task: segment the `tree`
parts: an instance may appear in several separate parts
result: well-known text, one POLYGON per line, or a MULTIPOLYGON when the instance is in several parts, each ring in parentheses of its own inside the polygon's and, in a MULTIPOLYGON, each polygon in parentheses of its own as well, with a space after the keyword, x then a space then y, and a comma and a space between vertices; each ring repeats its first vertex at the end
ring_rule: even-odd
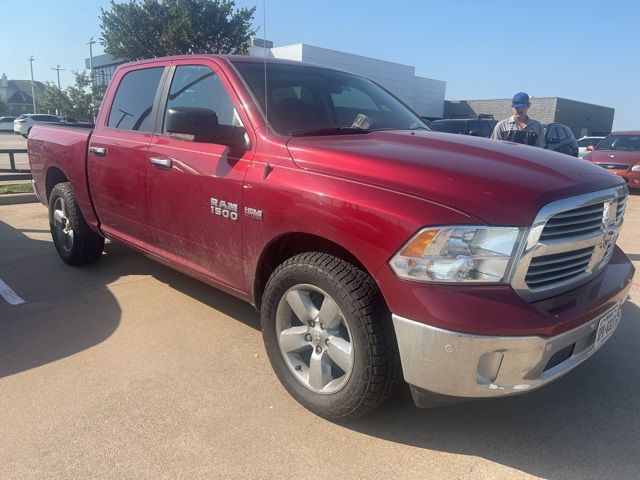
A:
POLYGON ((247 54, 249 39, 256 32, 250 28, 256 7, 236 9, 234 0, 130 0, 126 3, 117 3, 111 0, 110 11, 101 9, 100 22, 102 31, 101 42, 106 52, 116 58, 127 61, 171 55, 216 53, 247 54))
POLYGON ((40 111, 47 111, 51 113, 57 113, 64 116, 69 116, 71 109, 71 103, 66 93, 51 82, 47 82, 45 85, 44 90, 38 95, 37 102, 40 111))
POLYGON ((71 117, 80 121, 92 121, 96 115, 106 87, 94 85, 88 73, 74 71, 75 83, 63 90, 51 83, 46 84, 43 92, 38 102, 41 108, 53 112, 57 112, 61 115, 71 117))

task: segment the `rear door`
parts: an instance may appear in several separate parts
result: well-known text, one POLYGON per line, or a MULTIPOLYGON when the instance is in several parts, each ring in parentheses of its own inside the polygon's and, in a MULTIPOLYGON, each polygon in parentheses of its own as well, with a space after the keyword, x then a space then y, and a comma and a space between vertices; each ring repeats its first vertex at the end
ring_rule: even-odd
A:
POLYGON ((114 80, 117 87, 112 104, 106 112, 101 111, 94 132, 91 136, 88 157, 88 174, 94 206, 104 232, 135 245, 146 247, 150 239, 147 226, 147 152, 152 136, 157 108, 157 92, 166 67, 157 66, 142 69, 138 66, 120 71, 114 80))
POLYGON ((252 154, 246 148, 238 149, 183 135, 173 135, 166 132, 165 121, 167 109, 174 107, 196 107, 214 110, 220 125, 249 126, 248 121, 227 79, 214 62, 199 60, 198 64, 188 60, 175 61, 168 76, 156 128, 157 132, 150 145, 147 165, 148 187, 149 223, 156 253, 175 263, 236 289, 244 288, 242 265, 242 184, 252 154))

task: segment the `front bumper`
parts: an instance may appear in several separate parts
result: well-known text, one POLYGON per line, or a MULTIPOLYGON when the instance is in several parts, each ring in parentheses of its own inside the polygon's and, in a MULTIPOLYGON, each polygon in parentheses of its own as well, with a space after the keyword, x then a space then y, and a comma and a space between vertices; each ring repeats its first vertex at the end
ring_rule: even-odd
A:
MULTIPOLYGON (((420 298, 425 311, 432 317, 432 321, 426 321, 418 316, 403 314, 402 309, 406 304, 390 305, 405 379, 411 386, 417 406, 429 406, 434 402, 447 403, 449 397, 468 398, 485 398, 523 393, 540 387, 567 373, 592 355, 602 343, 596 347, 595 343, 599 322, 613 312, 618 312, 628 296, 634 269, 627 257, 616 247, 613 257, 602 273, 588 283, 574 290, 549 299, 530 303, 520 299, 515 302, 516 293, 498 292, 488 287, 459 287, 432 291, 429 286, 419 287, 403 299, 420 298)), ((411 311, 419 312, 417 305, 411 311)))
POLYGON ((553 337, 529 336, 504 337, 468 334, 445 330, 393 315, 393 322, 398 342, 404 377, 410 385, 429 392, 452 397, 482 398, 518 394, 538 388, 562 376, 590 357, 606 340, 596 346, 596 334, 600 320, 620 315, 620 302, 611 309, 582 326, 553 337))

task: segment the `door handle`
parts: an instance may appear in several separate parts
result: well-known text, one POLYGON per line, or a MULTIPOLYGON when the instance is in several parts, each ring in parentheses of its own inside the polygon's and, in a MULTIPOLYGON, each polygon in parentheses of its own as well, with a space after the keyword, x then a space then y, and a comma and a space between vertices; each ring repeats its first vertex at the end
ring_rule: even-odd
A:
POLYGON ((157 167, 169 169, 172 168, 172 163, 173 163, 172 159, 160 158, 151 157, 149 160, 149 163, 157 167))
POLYGON ((95 147, 91 146, 88 151, 97 156, 102 156, 102 157, 106 156, 107 150, 106 148, 100 147, 95 147))

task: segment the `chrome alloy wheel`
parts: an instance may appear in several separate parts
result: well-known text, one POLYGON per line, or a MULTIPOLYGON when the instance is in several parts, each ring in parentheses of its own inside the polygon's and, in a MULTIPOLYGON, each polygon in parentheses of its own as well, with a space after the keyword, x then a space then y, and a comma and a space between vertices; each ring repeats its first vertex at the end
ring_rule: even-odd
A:
POLYGON ((352 337, 343 313, 333 299, 324 291, 312 285, 300 284, 289 289, 282 297, 278 305, 276 315, 276 333, 281 353, 288 367, 297 379, 306 387, 314 392, 322 394, 333 394, 345 386, 352 372, 354 360, 352 337))
POLYGON ((53 218, 55 231, 61 246, 67 252, 71 250, 73 246, 73 231, 69 217, 67 205, 63 197, 58 197, 55 201, 53 211, 53 218))

